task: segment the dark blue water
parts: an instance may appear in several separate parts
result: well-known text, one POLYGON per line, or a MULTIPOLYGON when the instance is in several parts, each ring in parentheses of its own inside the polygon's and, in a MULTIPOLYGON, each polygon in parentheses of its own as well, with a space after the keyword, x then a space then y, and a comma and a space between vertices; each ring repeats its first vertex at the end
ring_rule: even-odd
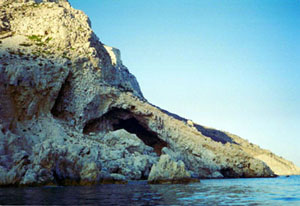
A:
POLYGON ((300 176, 292 176, 290 177, 247 179, 203 180, 199 183, 183 185, 148 185, 143 182, 135 182, 125 185, 104 185, 80 187, 43 187, 21 188, 0 188, 0 204, 45 205, 49 205, 53 204, 60 205, 273 205, 295 205, 300 206, 300 176))

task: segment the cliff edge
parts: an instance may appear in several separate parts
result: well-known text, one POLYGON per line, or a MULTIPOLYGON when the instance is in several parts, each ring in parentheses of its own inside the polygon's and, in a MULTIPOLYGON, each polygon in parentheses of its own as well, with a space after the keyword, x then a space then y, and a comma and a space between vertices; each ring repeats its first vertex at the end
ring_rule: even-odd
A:
POLYGON ((17 185, 46 185, 53 184, 64 185, 77 184, 81 185, 103 183, 124 183, 129 180, 158 180, 179 182, 195 178, 268 177, 272 177, 276 174, 298 174, 299 170, 293 164, 234 135, 201 126, 152 105, 144 98, 136 79, 122 63, 119 50, 103 44, 93 32, 89 18, 81 11, 72 8, 67 0, 0 0, 0 186, 17 185))

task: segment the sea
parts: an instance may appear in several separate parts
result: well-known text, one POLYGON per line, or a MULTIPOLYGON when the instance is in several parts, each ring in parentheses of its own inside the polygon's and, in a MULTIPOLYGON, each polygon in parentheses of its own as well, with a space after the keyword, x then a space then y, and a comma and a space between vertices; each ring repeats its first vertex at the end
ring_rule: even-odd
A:
POLYGON ((207 206, 212 205, 265 205, 280 206, 291 205, 300 206, 300 176, 282 176, 275 178, 252 178, 203 180, 199 183, 185 184, 159 185, 150 185, 143 181, 134 181, 124 185, 113 184, 89 186, 48 186, 44 187, 4 188, 0 188, 0 204, 3 205, 106 205, 128 205, 132 206, 147 205, 203 205, 207 206))

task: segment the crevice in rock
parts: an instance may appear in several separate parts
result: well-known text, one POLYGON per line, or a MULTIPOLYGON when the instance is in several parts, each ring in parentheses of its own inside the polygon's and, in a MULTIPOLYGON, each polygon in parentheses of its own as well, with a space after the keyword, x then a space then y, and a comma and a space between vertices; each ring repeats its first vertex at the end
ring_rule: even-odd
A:
POLYGON ((153 148, 155 152, 159 155, 161 155, 161 151, 163 147, 167 147, 168 145, 167 143, 158 137, 157 133, 153 132, 147 125, 144 120, 142 116, 137 116, 129 111, 122 109, 115 108, 110 111, 99 118, 88 121, 83 129, 83 133, 86 134, 104 132, 104 133, 121 129, 124 129, 130 133, 135 134, 147 145, 153 148))
POLYGON ((59 176, 54 169, 53 171, 54 183, 58 185, 63 185, 63 179, 59 177, 59 176))
POLYGON ((69 90, 71 86, 70 83, 69 79, 71 78, 71 73, 70 71, 67 77, 62 85, 57 97, 53 106, 51 110, 51 114, 55 117, 61 118, 60 117, 64 116, 64 105, 63 103, 65 98, 64 96, 65 92, 69 90))

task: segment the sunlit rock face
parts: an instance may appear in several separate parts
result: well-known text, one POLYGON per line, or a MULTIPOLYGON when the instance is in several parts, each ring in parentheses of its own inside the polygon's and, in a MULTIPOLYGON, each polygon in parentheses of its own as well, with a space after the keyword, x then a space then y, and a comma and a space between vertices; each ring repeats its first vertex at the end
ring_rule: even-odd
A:
POLYGON ((148 180, 150 184, 155 184, 176 183, 183 183, 198 182, 199 180, 191 178, 191 174, 187 171, 186 170, 185 164, 181 160, 177 161, 172 159, 168 154, 164 154, 162 155, 161 155, 159 160, 158 163, 154 164, 151 169, 148 179, 148 180))
MULTIPOLYGON (((179 178, 171 172, 181 171, 182 177, 200 178, 247 177, 269 177, 275 175, 269 166, 282 173, 296 173, 297 169, 294 165, 233 135, 201 126, 152 105, 145 99, 135 78, 122 63, 119 50, 102 44, 93 32, 89 18, 81 11, 73 9, 67 1, 25 1, 2 0, 0 10, 0 185, 37 185, 56 184, 63 185, 78 184, 82 185, 104 183, 124 183, 129 180, 147 180, 154 164, 154 171, 161 171, 160 161, 164 160, 160 155, 167 155, 173 161, 162 161, 176 166, 178 170, 169 170, 170 177, 179 178)), ((152 172, 150 180, 161 179, 160 172, 152 172)))

